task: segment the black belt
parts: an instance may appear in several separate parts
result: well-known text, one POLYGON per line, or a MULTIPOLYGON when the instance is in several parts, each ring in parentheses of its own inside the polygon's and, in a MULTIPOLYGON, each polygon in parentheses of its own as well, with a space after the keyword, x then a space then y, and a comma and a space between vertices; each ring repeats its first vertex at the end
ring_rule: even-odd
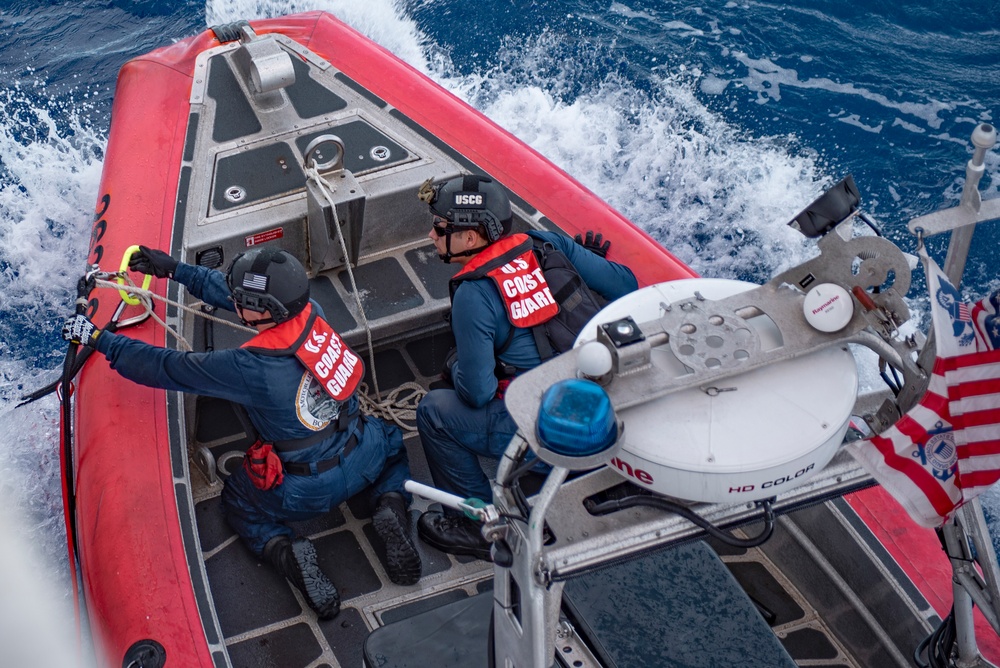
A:
POLYGON ((337 419, 329 424, 321 430, 309 436, 300 439, 282 440, 277 440, 272 442, 276 450, 280 452, 289 452, 308 448, 329 438, 337 432, 347 430, 351 419, 361 414, 357 410, 349 414, 345 411, 341 411, 337 419))
POLYGON ((283 462, 283 469, 286 474, 301 476, 310 476, 316 474, 322 473, 338 466, 344 458, 350 454, 357 445, 359 441, 359 436, 363 434, 364 428, 364 421, 363 417, 359 417, 357 432, 351 434, 351 435, 343 449, 340 453, 332 458, 313 463, 283 462))

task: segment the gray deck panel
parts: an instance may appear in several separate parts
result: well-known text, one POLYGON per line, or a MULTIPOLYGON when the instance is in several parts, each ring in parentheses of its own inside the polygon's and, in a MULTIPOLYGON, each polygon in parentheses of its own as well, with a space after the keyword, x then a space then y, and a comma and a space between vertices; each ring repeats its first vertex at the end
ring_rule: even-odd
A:
POLYGON ((752 603, 712 550, 702 541, 667 549, 567 581, 563 601, 568 603, 579 628, 592 643, 607 666, 617 668, 640 666, 676 667, 736 665, 747 668, 795 668, 795 663, 777 640, 752 603))
MULTIPOLYGON (((397 316, 415 309, 424 304, 424 300, 410 280, 395 257, 387 257, 358 266, 354 271, 354 277, 361 293, 361 302, 369 321, 392 316, 397 316)), ((346 272, 340 272, 338 276, 344 290, 350 294, 352 290, 350 280, 346 272)))

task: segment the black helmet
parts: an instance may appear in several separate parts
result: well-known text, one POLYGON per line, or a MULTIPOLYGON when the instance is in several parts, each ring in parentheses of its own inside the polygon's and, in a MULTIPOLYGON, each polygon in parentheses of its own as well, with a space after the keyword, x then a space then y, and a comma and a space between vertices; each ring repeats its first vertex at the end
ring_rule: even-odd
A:
POLYGON ((492 243, 511 232, 512 214, 510 202, 504 189, 491 178, 480 175, 466 175, 432 186, 428 182, 420 189, 419 198, 428 203, 432 213, 446 219, 457 227, 480 228, 484 231, 488 242, 492 243))
POLYGON ((288 252, 272 247, 251 250, 236 257, 233 261, 227 274, 227 283, 231 291, 234 302, 242 309, 262 313, 270 313, 272 319, 256 322, 261 323, 273 322, 280 323, 297 316, 305 307, 309 300, 309 283, 306 271, 300 262, 288 252))

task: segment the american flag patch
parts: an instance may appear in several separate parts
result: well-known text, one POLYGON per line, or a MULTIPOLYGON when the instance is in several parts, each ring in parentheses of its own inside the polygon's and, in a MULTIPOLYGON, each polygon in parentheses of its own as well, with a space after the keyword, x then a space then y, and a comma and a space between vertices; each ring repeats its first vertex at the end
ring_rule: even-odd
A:
POLYGON ((971 307, 967 302, 963 301, 958 303, 958 320, 964 322, 972 322, 971 312, 971 307))
POLYGON ((268 277, 266 274, 260 274, 249 272, 243 274, 242 287, 245 289, 263 293, 267 291, 268 277))

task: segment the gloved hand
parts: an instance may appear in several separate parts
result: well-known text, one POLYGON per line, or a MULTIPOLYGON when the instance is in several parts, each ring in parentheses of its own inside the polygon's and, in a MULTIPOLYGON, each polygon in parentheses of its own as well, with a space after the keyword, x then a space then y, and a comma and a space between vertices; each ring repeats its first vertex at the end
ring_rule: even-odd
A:
POLYGON ((574 241, 600 257, 605 258, 612 242, 603 239, 601 232, 595 235, 593 231, 587 231, 585 239, 579 234, 574 236, 574 241))
POLYGON ((89 318, 82 314, 78 314, 66 320, 62 328, 62 337, 67 341, 74 343, 83 344, 92 347, 96 346, 96 341, 102 332, 89 318))
POLYGON ((133 253, 129 261, 129 269, 146 274, 151 274, 158 278, 172 278, 179 262, 165 252, 140 245, 139 252, 133 253))
POLYGON ((457 347, 452 347, 447 354, 441 374, 441 379, 446 382, 453 385, 454 384, 452 376, 452 369, 457 360, 457 347))

